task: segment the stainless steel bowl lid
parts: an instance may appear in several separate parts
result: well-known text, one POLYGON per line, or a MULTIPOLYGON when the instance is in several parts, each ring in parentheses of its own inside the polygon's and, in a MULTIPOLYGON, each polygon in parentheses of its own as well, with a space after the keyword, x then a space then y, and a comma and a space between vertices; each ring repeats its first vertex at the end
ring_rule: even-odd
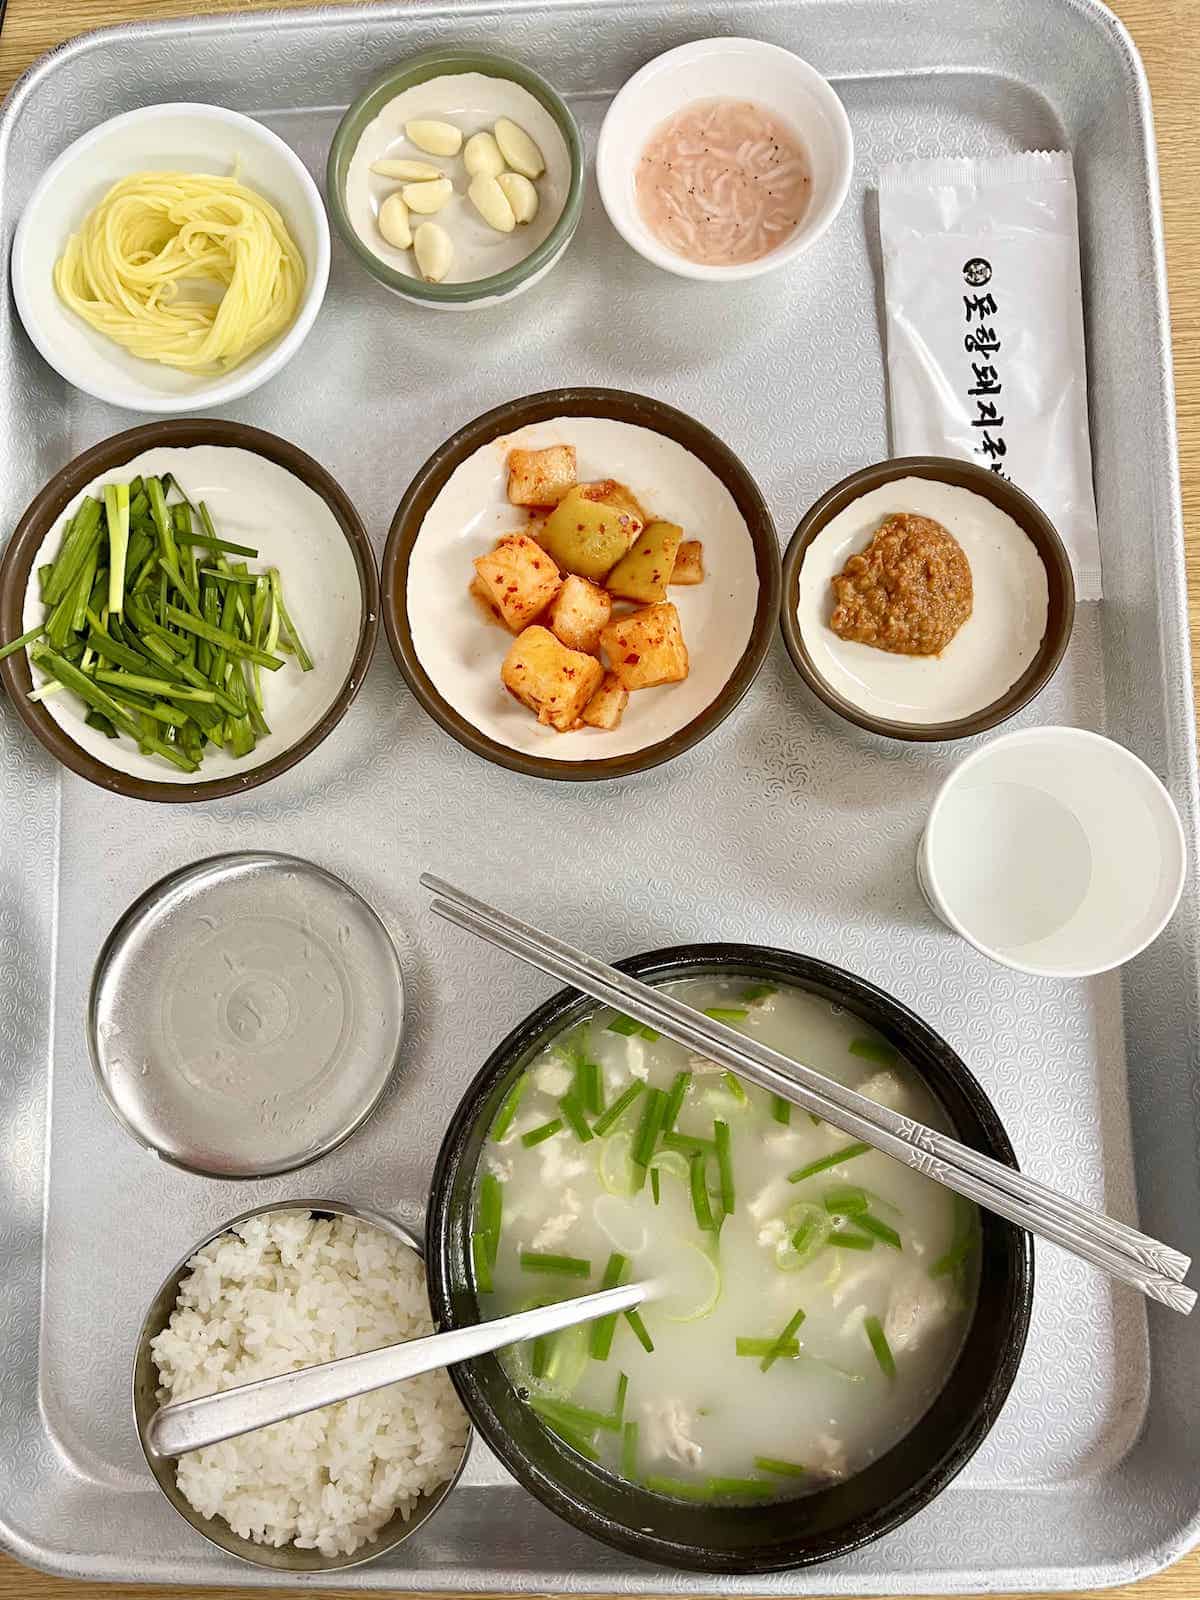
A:
POLYGON ((221 1178, 256 1177, 292 1170, 324 1154, 352 1133, 375 1108, 397 1063, 403 1024, 403 978, 394 945, 378 915, 354 890, 330 873, 296 857, 255 851, 213 857, 170 875, 149 889, 121 918, 100 953, 93 979, 88 1018, 89 1048, 101 1087, 114 1113, 139 1142, 177 1166, 221 1178))

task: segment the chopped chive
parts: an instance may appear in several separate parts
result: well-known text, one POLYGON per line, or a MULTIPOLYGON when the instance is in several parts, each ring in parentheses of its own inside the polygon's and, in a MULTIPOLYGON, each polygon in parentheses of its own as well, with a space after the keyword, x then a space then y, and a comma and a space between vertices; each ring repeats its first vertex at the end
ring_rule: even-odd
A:
POLYGON ((613 1410, 611 1414, 614 1421, 619 1427, 623 1426, 626 1400, 629 1383, 628 1376, 622 1372, 618 1377, 613 1410))
POLYGON ((563 1420, 546 1417, 544 1420, 548 1428, 579 1454, 589 1461, 598 1462, 599 1458, 598 1453, 588 1435, 563 1420))
POLYGON ((831 1215, 856 1216, 867 1211, 869 1207, 869 1198, 864 1190, 859 1187, 847 1185, 828 1191, 823 1200, 825 1210, 831 1215))
POLYGON ((672 1132, 691 1083, 693 1074, 689 1071, 681 1071, 675 1075, 668 1096, 662 1124, 662 1133, 667 1134, 672 1132))
POLYGON ((637 1475, 637 1464, 639 1424, 635 1421, 624 1422, 622 1439, 621 1462, 621 1475, 628 1480, 635 1480, 637 1475))
POLYGON ((703 1152, 695 1152, 690 1159, 690 1187, 693 1209, 698 1226, 705 1232, 716 1232, 716 1227, 708 1194, 706 1177, 707 1157, 703 1152))
POLYGON ((519 1256, 520 1267, 526 1271, 566 1277, 587 1279, 591 1273, 591 1262, 587 1259, 558 1254, 526 1250, 522 1250, 519 1256))
POLYGON ((779 1357, 778 1346, 786 1346, 793 1338, 804 1321, 806 1314, 802 1308, 797 1308, 776 1341, 776 1347, 762 1358, 761 1369, 765 1374, 779 1357))
POLYGON ((763 1472, 780 1476, 801 1477, 807 1475, 807 1469, 799 1464, 775 1458, 760 1456, 755 1456, 754 1463, 756 1469, 763 1472))
POLYGON ((528 1082, 527 1074, 522 1073, 506 1093, 492 1126, 490 1137, 494 1142, 500 1143, 511 1126, 528 1082))
POLYGON ((867 1213, 854 1215, 854 1226, 897 1250, 902 1250, 902 1242, 899 1233, 885 1222, 867 1213))
POLYGON ((728 1125, 720 1120, 714 1120, 714 1137, 719 1174, 721 1203, 725 1215, 733 1214, 735 1207, 735 1187, 732 1160, 730 1131, 728 1125))
POLYGON ((716 1151, 712 1140, 672 1132, 663 1136, 660 1142, 663 1148, 688 1157, 696 1153, 707 1154, 716 1151))
POLYGON ((875 1240, 869 1235, 844 1231, 835 1231, 829 1237, 828 1244, 833 1247, 863 1251, 868 1251, 874 1248, 875 1240))
POLYGON ((777 986, 770 983, 763 982, 752 985, 743 991, 741 998, 744 1002, 749 1003, 772 996, 778 992, 777 986))
POLYGON ((773 1120, 785 1126, 790 1125, 791 1117, 791 1103, 781 1096, 775 1094, 771 1095, 771 1105, 773 1120))
MULTIPOLYGON (((608 1359, 619 1313, 615 1313, 598 1319, 592 1323, 589 1335, 589 1354, 591 1359, 603 1361, 608 1359)), ((600 1286, 601 1290, 617 1288, 627 1263, 627 1257, 615 1251, 610 1256, 604 1270, 600 1286)))
POLYGON ((584 1107, 596 1117, 605 1110, 603 1079, 599 1063, 591 1058, 585 1062, 583 1071, 584 1081, 584 1107))
POLYGON ((646 1353, 652 1354, 655 1347, 638 1309, 634 1308, 624 1312, 624 1317, 646 1353))
POLYGON ((307 673, 313 670, 314 664, 305 647, 298 630, 287 608, 284 598, 281 578, 277 569, 271 567, 266 574, 269 585, 271 599, 280 621, 282 629, 292 644, 300 670, 307 673))
POLYGON ((541 1379, 545 1376, 550 1350, 550 1336, 543 1335, 533 1339, 531 1355, 531 1371, 534 1378, 541 1379))
POLYGON ((257 648, 223 628, 215 627, 175 605, 167 603, 164 609, 165 620, 179 628, 223 649, 229 654, 245 658, 272 671, 282 668, 285 664, 284 658, 257 648))
POLYGON ((558 1100, 559 1109, 578 1141, 582 1143, 590 1142, 593 1138, 593 1133, 587 1122, 582 1109, 570 1094, 558 1100))
POLYGON ((474 1232, 471 1236, 471 1249, 476 1287, 479 1292, 488 1294, 493 1292, 493 1284, 490 1255, 490 1244, 487 1235, 482 1232, 474 1232))
POLYGON ((774 1485, 757 1479, 726 1477, 712 1477, 707 1480, 707 1487, 713 1496, 738 1496, 746 1498, 760 1498, 769 1496, 778 1492, 774 1485))
POLYGON ((45 624, 43 623, 14 639, 6 645, 0 647, 0 660, 4 659, 41 637, 45 632, 45 624))
POLYGON ((834 1168, 870 1150, 871 1146, 865 1143, 857 1142, 840 1148, 830 1154, 788 1174, 788 1181, 794 1183, 802 1181, 821 1172, 834 1168))
POLYGON ((657 1144, 667 1100, 666 1092, 657 1088, 651 1088, 648 1093, 631 1149, 631 1159, 635 1167, 643 1169, 643 1178, 657 1144))
POLYGON ((521 1135, 521 1144, 527 1148, 532 1148, 554 1136, 563 1129, 564 1124, 561 1118, 555 1118, 548 1122, 528 1131, 521 1135))
POLYGON ((612 1131, 628 1109, 645 1089, 646 1085, 642 1080, 634 1080, 595 1122, 593 1126, 593 1134, 598 1137, 604 1137, 612 1131))
POLYGON ((896 1368, 894 1356, 879 1318, 875 1316, 865 1318, 863 1326, 878 1364, 887 1378, 894 1379, 896 1375, 896 1368))
POLYGON ((735 1350, 738 1357, 761 1359, 769 1357, 773 1359, 795 1359, 799 1354, 799 1341, 790 1338, 782 1343, 776 1338, 737 1336, 735 1342, 735 1350))
POLYGON ((894 1065, 898 1058, 898 1053, 894 1048, 882 1041, 866 1037, 860 1037, 852 1040, 848 1048, 851 1054, 880 1066, 886 1067, 894 1065))
POLYGON ((722 1082, 725 1087, 738 1103, 743 1104, 747 1102, 746 1092, 737 1076, 730 1071, 725 1071, 722 1075, 722 1082))
POLYGON ((660 1174, 657 1167, 651 1167, 649 1172, 653 1204, 658 1207, 661 1197, 660 1174))
POLYGON ((626 1037, 632 1037, 638 1033, 641 1025, 623 1014, 617 1014, 607 1025, 607 1031, 626 1037))
POLYGON ((645 1477, 643 1481, 645 1487, 655 1493, 674 1498, 692 1501, 706 1502, 712 1499, 712 1494, 707 1485, 684 1480, 664 1475, 650 1474, 645 1477))
POLYGON ((618 1013, 607 1025, 606 1031, 610 1031, 625 1037, 639 1036, 650 1042, 655 1042, 661 1037, 658 1032, 646 1025, 640 1023, 624 1014, 618 1013))
POLYGON ((620 1431, 620 1423, 610 1414, 575 1405, 570 1402, 542 1396, 532 1396, 528 1403, 535 1412, 548 1420, 557 1419, 576 1429, 589 1432, 598 1428, 610 1431, 620 1431))
POLYGON ((489 1266, 495 1266, 502 1223, 502 1184, 494 1173, 486 1173, 481 1180, 478 1207, 479 1213, 480 1231, 486 1238, 488 1245, 489 1266))
POLYGON ((749 1014, 745 1008, 735 1007, 718 1007, 705 1008, 704 1015, 714 1020, 724 1023, 729 1024, 745 1021, 749 1014))
POLYGON ((790 1242, 792 1249, 798 1254, 803 1254, 810 1242, 819 1224, 819 1218, 815 1215, 808 1215, 792 1234, 790 1242))

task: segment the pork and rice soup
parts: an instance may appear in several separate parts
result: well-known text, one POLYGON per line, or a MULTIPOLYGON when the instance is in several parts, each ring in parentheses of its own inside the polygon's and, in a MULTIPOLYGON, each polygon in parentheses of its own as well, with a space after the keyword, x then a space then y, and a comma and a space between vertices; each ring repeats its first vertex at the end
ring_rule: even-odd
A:
MULTIPOLYGON (((748 1500, 801 1495, 857 1472, 900 1440, 925 1412, 950 1373, 975 1305, 979 1221, 974 1207, 894 1161, 611 1011, 602 1011, 552 1042, 510 1087, 495 1117, 475 1181, 471 1245, 475 1285, 485 1317, 635 1279, 663 1278, 669 1292, 635 1312, 525 1344, 501 1355, 511 1382, 547 1428, 612 1473, 675 1498, 748 1500)), ((724 977, 678 981, 666 991, 900 1111, 950 1132, 945 1114, 911 1069, 884 1040, 838 1006, 794 988, 724 977)))
MULTIPOLYGON (((200 1250, 189 1263, 168 1326, 150 1342, 160 1380, 159 1403, 189 1398, 432 1333, 423 1264, 415 1252, 370 1222, 344 1216, 322 1217, 301 1210, 266 1213, 241 1223, 200 1250)), ((241 1536, 276 1547, 290 1543, 331 1556, 350 1554, 377 1535, 398 1511, 406 1521, 422 1494, 436 1490, 455 1473, 467 1441, 468 1423, 446 1374, 440 1370, 186 1454, 177 1462, 177 1487, 201 1516, 222 1518, 241 1536)))

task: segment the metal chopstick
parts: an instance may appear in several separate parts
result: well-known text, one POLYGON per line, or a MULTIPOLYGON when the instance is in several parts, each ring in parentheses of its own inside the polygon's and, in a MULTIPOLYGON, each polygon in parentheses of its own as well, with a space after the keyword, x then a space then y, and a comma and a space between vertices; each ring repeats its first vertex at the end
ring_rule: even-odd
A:
POLYGON ((432 906, 436 913, 556 978, 625 1013, 876 1148, 1179 1311, 1189 1312, 1196 1294, 1177 1281, 1190 1266, 1189 1258, 1132 1228, 1082 1206, 1045 1185, 861 1095, 550 936, 426 873, 421 884, 439 897, 432 906))

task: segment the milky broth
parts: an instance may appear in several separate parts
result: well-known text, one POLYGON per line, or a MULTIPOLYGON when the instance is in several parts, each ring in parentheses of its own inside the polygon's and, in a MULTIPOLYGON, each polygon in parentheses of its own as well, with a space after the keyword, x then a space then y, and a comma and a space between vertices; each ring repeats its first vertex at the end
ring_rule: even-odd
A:
MULTIPOLYGON (((628 1258, 620 1281, 662 1278, 668 1293, 641 1311, 654 1353, 646 1353, 627 1319, 617 1320, 606 1359, 598 1358, 590 1329, 572 1330, 502 1356, 510 1379, 548 1425, 610 1469, 668 1495, 744 1499, 802 1494, 857 1471, 897 1442, 919 1419, 947 1378, 974 1306, 978 1221, 973 1207, 877 1151, 866 1151, 794 1182, 791 1175, 853 1144, 847 1136, 751 1086, 732 1085, 722 1071, 671 1042, 612 1031, 613 1012, 601 1011, 537 1056, 494 1122, 477 1178, 473 1227, 485 1285, 497 1196, 501 1215, 489 1291, 479 1296, 486 1316, 599 1288, 614 1251, 628 1258), (666 1147, 661 1137, 645 1177, 630 1157, 656 1089, 667 1098, 678 1073, 693 1074, 666 1147), (715 1149, 704 1148, 699 1212, 711 1209, 714 1232, 698 1222, 689 1139, 714 1139, 716 1122, 727 1127, 733 1210, 722 1219, 721 1162, 715 1149), (738 1338, 774 1342, 800 1309, 805 1313, 791 1346, 762 1371, 764 1348, 738 1356, 738 1338), (642 1086, 616 1125, 581 1142, 572 1122, 589 1133, 634 1084, 642 1086), (575 1276, 536 1270, 524 1251, 566 1260, 575 1276), (577 1413, 614 1413, 622 1373, 628 1380, 618 1429, 577 1413), (587 1108, 593 1061, 602 1080, 603 1114, 587 1108), (538 1132, 557 1121, 563 1126, 546 1138, 538 1132)), ((671 983, 666 990, 699 1008, 734 1008, 733 1025, 914 1118, 951 1132, 943 1110, 889 1046, 857 1019, 819 997, 742 978, 704 978, 671 983)))

